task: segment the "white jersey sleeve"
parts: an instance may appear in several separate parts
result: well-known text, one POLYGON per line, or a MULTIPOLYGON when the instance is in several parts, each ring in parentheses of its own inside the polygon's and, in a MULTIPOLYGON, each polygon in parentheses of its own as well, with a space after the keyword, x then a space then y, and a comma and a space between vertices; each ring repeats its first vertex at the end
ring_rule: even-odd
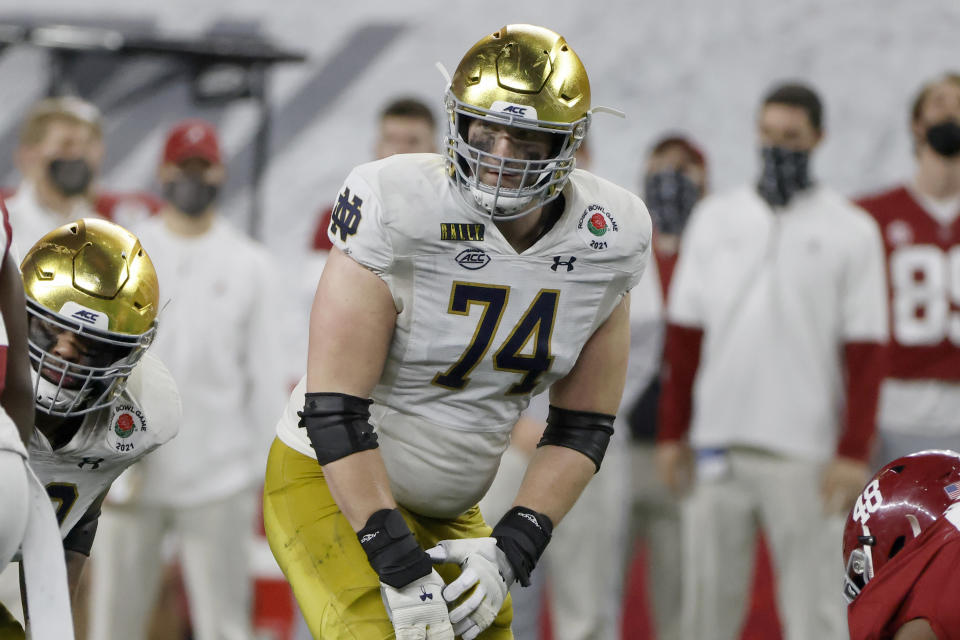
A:
POLYGON ((362 165, 350 173, 339 193, 331 214, 331 223, 327 234, 334 245, 359 263, 382 277, 388 272, 393 262, 393 250, 391 244, 391 235, 379 196, 370 185, 365 176, 367 165, 362 165))

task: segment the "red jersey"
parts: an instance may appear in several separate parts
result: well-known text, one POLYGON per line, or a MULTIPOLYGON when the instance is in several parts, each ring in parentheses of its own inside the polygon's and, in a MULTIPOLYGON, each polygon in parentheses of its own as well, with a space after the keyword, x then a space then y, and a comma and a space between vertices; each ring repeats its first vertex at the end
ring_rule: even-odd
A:
POLYGON ((887 258, 891 322, 890 377, 904 379, 960 380, 960 215, 948 226, 942 225, 919 204, 904 186, 857 202, 875 218, 881 229, 887 258))
POLYGON ((664 302, 667 300, 669 288, 672 277, 678 258, 678 252, 668 253, 663 252, 657 248, 657 244, 654 239, 653 246, 653 254, 657 263, 657 267, 660 279, 661 290, 664 302))
POLYGON ((317 219, 317 225, 314 232, 312 247, 313 251, 332 251, 333 245, 329 238, 328 229, 331 223, 332 207, 328 207, 320 213, 317 219))
POLYGON ((851 640, 891 640, 902 625, 914 619, 922 618, 927 620, 939 640, 960 640, 960 607, 958 603, 960 586, 960 529, 945 515, 931 525, 903 551, 885 565, 875 578, 868 583, 848 608, 848 623, 851 640))

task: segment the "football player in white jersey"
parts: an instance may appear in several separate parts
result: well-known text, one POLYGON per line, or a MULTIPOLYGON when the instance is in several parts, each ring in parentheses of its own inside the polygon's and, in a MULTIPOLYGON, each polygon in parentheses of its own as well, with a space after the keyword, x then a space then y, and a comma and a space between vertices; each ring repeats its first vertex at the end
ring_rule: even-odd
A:
POLYGON ((508 588, 515 580, 525 585, 552 532, 602 462, 623 387, 629 343, 628 292, 640 279, 649 255, 651 222, 637 196, 575 167, 573 156, 591 121, 589 81, 580 60, 561 36, 540 26, 509 25, 479 41, 461 60, 446 91, 447 134, 443 154, 403 154, 360 166, 350 173, 334 208, 329 233, 334 246, 319 284, 311 316, 307 376, 295 389, 280 422, 265 476, 264 517, 268 539, 315 637, 340 638, 511 638, 508 588), (490 530, 475 505, 491 483, 513 426, 531 395, 549 387, 552 405, 546 430, 510 511, 490 530))
POLYGON ((180 417, 180 399, 172 379, 161 362, 145 352, 157 329, 159 291, 154 265, 134 235, 110 221, 87 218, 58 227, 39 240, 24 257, 21 268, 27 305, 29 353, 34 373, 35 426, 28 448, 31 465, 52 500, 63 537, 70 591, 73 597, 94 537, 102 498, 123 470, 177 433, 180 417))

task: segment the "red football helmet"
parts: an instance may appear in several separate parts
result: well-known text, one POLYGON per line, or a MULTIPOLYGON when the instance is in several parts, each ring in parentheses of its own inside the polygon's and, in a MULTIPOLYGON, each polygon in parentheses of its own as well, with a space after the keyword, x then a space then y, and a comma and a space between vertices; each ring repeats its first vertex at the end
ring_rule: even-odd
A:
POLYGON ((938 451, 931 450, 916 453, 896 459, 885 466, 870 480, 856 502, 846 521, 843 544, 843 557, 846 569, 844 584, 844 597, 851 603, 867 583, 881 570, 885 564, 942 515, 950 505, 960 499, 960 454, 952 451, 938 451))

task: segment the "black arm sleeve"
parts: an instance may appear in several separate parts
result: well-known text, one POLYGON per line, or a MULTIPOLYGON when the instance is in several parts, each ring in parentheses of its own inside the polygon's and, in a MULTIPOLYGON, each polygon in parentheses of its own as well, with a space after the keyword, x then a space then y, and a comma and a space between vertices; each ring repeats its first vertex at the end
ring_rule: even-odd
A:
POLYGON ((305 394, 305 405, 303 411, 297 413, 300 417, 299 427, 304 428, 313 447, 319 464, 324 465, 361 451, 378 448, 377 436, 369 420, 369 405, 373 401, 346 394, 313 392, 305 394))
POLYGON ((598 472, 612 433, 615 416, 601 413, 569 410, 556 407, 551 405, 548 412, 547 426, 541 439, 537 446, 552 445, 571 448, 585 455, 593 461, 598 472))

